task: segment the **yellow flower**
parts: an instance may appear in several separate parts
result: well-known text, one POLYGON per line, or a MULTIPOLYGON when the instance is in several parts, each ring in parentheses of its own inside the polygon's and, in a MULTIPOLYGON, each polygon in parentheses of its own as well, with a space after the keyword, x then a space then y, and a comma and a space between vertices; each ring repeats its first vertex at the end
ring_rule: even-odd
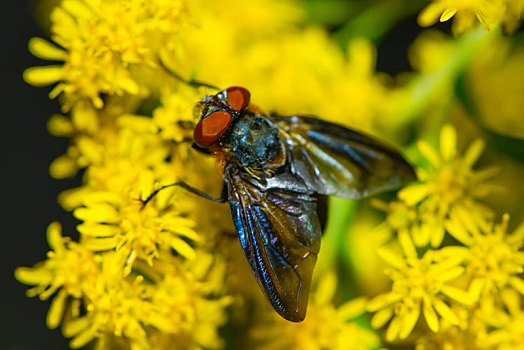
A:
MULTIPOLYGON (((86 174, 85 186, 62 194, 60 199, 66 208, 74 209, 73 215, 84 222, 77 229, 82 235, 82 244, 94 251, 116 250, 126 261, 126 270, 128 274, 135 259, 143 259, 152 264, 154 259, 158 258, 160 251, 172 249, 183 256, 190 259, 195 256, 194 248, 187 242, 193 243, 200 241, 200 236, 194 231, 195 222, 180 210, 187 211, 187 204, 181 206, 173 202, 173 193, 180 190, 175 188, 162 191, 144 206, 138 199, 145 199, 152 192, 155 182, 164 184, 176 182, 177 174, 172 167, 181 167, 174 156, 172 164, 164 162, 168 152, 157 139, 147 134, 136 134, 128 129, 123 129, 118 135, 118 142, 112 147, 99 147, 91 141, 83 154, 90 159, 91 165, 86 174)), ((84 147, 80 142, 80 150, 84 147)))
POLYGON ((515 291, 509 290, 504 290, 502 294, 503 299, 506 310, 495 311, 491 317, 486 317, 485 321, 491 326, 491 329, 483 339, 482 348, 494 348, 502 350, 519 349, 524 348, 524 313, 523 304, 524 298, 515 291))
POLYGON ((465 315, 461 326, 450 326, 448 325, 436 334, 426 334, 417 340, 416 349, 421 350, 454 349, 474 350, 475 349, 502 349, 506 350, 515 349, 521 349, 524 345, 524 327, 524 311, 522 307, 523 297, 515 290, 506 289, 500 293, 502 303, 495 308, 488 310, 474 310, 465 315))
POLYGON ((420 25, 425 26, 429 26, 433 24, 438 20, 443 22, 455 17, 453 25, 453 31, 458 34, 464 33, 470 29, 475 25, 477 19, 488 31, 501 22, 511 30, 515 30, 524 11, 524 1, 520 0, 433 0, 419 15, 418 20, 420 25))
POLYGON ((420 259, 417 254, 416 249, 408 233, 399 234, 399 241, 403 254, 399 255, 390 249, 384 247, 379 249, 379 255, 391 266, 385 272, 393 282, 391 291, 377 296, 368 302, 367 310, 375 313, 372 319, 372 326, 376 328, 381 327, 391 320, 386 333, 386 340, 390 342, 398 338, 405 340, 411 333, 422 313, 427 325, 432 332, 439 332, 440 318, 451 325, 459 325, 459 319, 456 312, 450 306, 451 301, 462 303, 472 303, 471 299, 467 293, 453 285, 452 281, 464 274, 465 270, 462 265, 462 258, 453 256, 441 256, 438 251, 428 250, 420 259))
POLYGON ((65 336, 73 338, 70 343, 71 348, 80 348, 104 334, 109 334, 126 339, 132 347, 147 348, 148 344, 145 326, 142 321, 151 313, 152 304, 148 302, 150 291, 142 276, 134 276, 128 279, 123 278, 112 260, 117 256, 113 254, 107 254, 102 257, 96 276, 96 282, 92 285, 84 287, 86 314, 82 314, 78 304, 73 305, 70 312, 65 315, 62 328, 65 336))
POLYGON ((41 299, 46 299, 56 292, 47 316, 47 324, 51 329, 61 324, 64 335, 73 338, 70 343, 71 348, 81 348, 95 339, 101 348, 109 348, 119 343, 133 349, 156 349, 154 342, 161 341, 156 334, 161 333, 163 338, 184 340, 188 348, 203 347, 218 348, 222 343, 216 329, 226 321, 224 309, 230 302, 229 297, 215 297, 221 292, 225 269, 223 261, 213 258, 207 253, 199 251, 194 262, 188 262, 181 258, 168 253, 161 257, 161 262, 153 267, 139 262, 135 263, 132 275, 124 276, 122 267, 125 263, 120 255, 112 251, 96 255, 82 245, 61 236, 61 227, 57 222, 48 227, 48 240, 53 251, 48 253, 48 259, 32 268, 21 267, 16 270, 16 278, 25 284, 38 285, 27 292, 31 296, 39 295, 41 299))
POLYGON ((404 202, 400 201, 394 201, 387 203, 379 199, 373 198, 370 202, 374 207, 388 213, 385 221, 380 224, 375 228, 374 232, 381 238, 379 243, 384 243, 391 239, 396 232, 403 235, 411 232, 415 245, 419 246, 427 243, 427 237, 426 240, 420 229, 419 213, 416 207, 408 205, 404 202))
POLYGON ((524 224, 512 234, 506 234, 509 217, 506 213, 501 224, 490 226, 481 230, 474 226, 465 226, 461 220, 452 218, 449 223, 449 232, 466 247, 447 247, 442 249, 443 254, 462 258, 466 267, 466 274, 471 282, 470 288, 483 309, 492 309, 504 290, 512 289, 524 296, 524 280, 520 277, 524 269, 524 252, 520 251, 524 244, 524 224))
POLYGON ((16 269, 15 275, 18 280, 29 285, 37 285, 26 293, 32 297, 37 295, 44 301, 60 289, 60 292, 49 310, 47 322, 50 328, 56 328, 60 320, 56 318, 61 316, 66 296, 71 296, 78 299, 82 297, 83 293, 82 289, 84 284, 94 284, 94 276, 98 268, 98 264, 95 257, 91 251, 73 241, 68 237, 62 237, 61 232, 61 225, 57 222, 52 222, 47 229, 47 240, 52 251, 48 252, 46 260, 32 268, 20 267, 16 269))
POLYGON ((50 133, 56 136, 71 137, 71 143, 65 154, 60 156, 54 160, 50 167, 50 172, 53 177, 58 178, 74 177, 78 171, 93 164, 100 165, 109 154, 119 154, 132 147, 122 142, 132 139, 135 147, 141 146, 147 148, 154 148, 153 144, 160 145, 160 141, 150 135, 157 130, 151 121, 143 121, 137 126, 138 122, 129 121, 130 117, 126 112, 125 104, 130 102, 122 99, 116 100, 108 99, 103 109, 97 109, 85 101, 76 103, 71 109, 69 116, 59 115, 53 115, 50 119, 47 126, 50 133), (129 133, 140 127, 141 138, 137 141, 129 133), (128 129, 121 133, 122 137, 118 135, 124 126, 128 129))
POLYGON ((157 51, 162 47, 173 49, 176 45, 177 32, 185 25, 186 7, 184 0, 163 1, 157 0, 146 2, 137 0, 127 1, 73 0, 64 0, 51 13, 52 27, 52 38, 60 47, 38 38, 32 39, 29 44, 30 50, 36 56, 47 60, 64 61, 64 66, 54 66, 36 67, 26 70, 24 77, 27 82, 39 86, 58 83, 50 94, 51 98, 64 94, 63 109, 68 110, 78 102, 89 101, 98 109, 104 105, 101 94, 118 95, 128 94, 135 95, 139 93, 141 88, 134 77, 130 69, 133 65, 140 64, 148 66, 155 66, 158 58, 157 51))
POLYGON ((481 339, 486 335, 487 329, 486 325, 477 319, 469 319, 466 326, 446 325, 441 328, 438 333, 426 333, 416 340, 415 350, 439 350, 443 349, 464 350, 476 350, 485 348, 490 349, 481 339))
MULTIPOLYGON (((385 271, 393 282, 391 291, 378 296, 369 302, 368 310, 376 312, 372 320, 372 326, 382 327, 391 319, 385 336, 388 341, 405 338, 411 333, 422 312, 428 327, 434 334, 423 332, 416 342, 418 349, 458 348, 463 349, 490 348, 486 339, 495 344, 500 340, 496 331, 492 332, 494 320, 499 320, 505 294, 516 292, 520 299, 524 293, 524 282, 520 277, 524 269, 524 254, 520 251, 524 243, 524 224, 511 235, 506 234, 509 216, 505 214, 501 224, 492 224, 493 212, 480 201, 498 188, 487 182, 494 174, 494 169, 472 170, 483 149, 484 143, 479 139, 473 142, 461 157, 456 150, 456 131, 447 124, 440 133, 440 153, 424 142, 419 142, 418 147, 432 167, 430 171, 418 171, 421 183, 410 185, 398 192, 399 200, 388 204, 377 200, 374 205, 388 213, 386 221, 377 228, 401 246, 403 253, 402 258, 386 248, 379 248, 379 255, 394 268, 385 271), (446 233, 452 236, 459 244, 445 246, 437 250, 427 250, 420 259, 415 247, 440 246, 446 233)), ((515 344, 513 339, 506 339, 511 344, 515 344)))
MULTIPOLYGON (((217 296, 224 290, 223 282, 225 278, 225 261, 219 256, 210 254, 200 250, 196 259, 186 263, 181 269, 175 264, 163 264, 160 269, 163 275, 162 280, 156 283, 151 299, 154 308, 148 319, 148 323, 154 326, 162 333, 152 337, 153 343, 158 342, 168 344, 166 340, 181 346, 185 342, 183 336, 173 339, 172 334, 180 334, 182 329, 185 336, 189 335, 200 347, 214 349, 223 347, 223 341, 217 331, 228 319, 225 308, 231 304, 232 300, 230 296, 217 296)), ((153 349, 159 348, 153 345, 153 349)))
POLYGON ((302 349, 306 350, 323 349, 352 350, 376 349, 380 344, 378 336, 371 330, 363 327, 353 320, 364 313, 366 300, 362 298, 353 299, 337 307, 333 303, 337 285, 337 278, 335 273, 331 270, 319 279, 318 284, 312 296, 308 309, 308 315, 302 323, 294 323, 286 321, 273 313, 267 321, 260 325, 255 325, 252 335, 260 349, 302 349))
MULTIPOLYGON (((521 307, 517 301, 524 297, 524 282, 520 277, 524 269, 524 253, 520 250, 524 244, 524 224, 510 234, 506 234, 509 216, 505 215, 501 224, 488 226, 482 229, 474 225, 463 226, 463 221, 454 221, 452 216, 446 229, 463 245, 452 245, 436 250, 429 250, 419 259, 415 248, 406 229, 398 232, 398 240, 403 252, 403 256, 399 256, 389 249, 379 248, 379 255, 392 267, 385 272, 393 281, 391 291, 378 296, 369 302, 368 311, 376 311, 371 323, 376 327, 381 327, 391 319, 386 336, 387 341, 392 341, 396 338, 406 338, 411 332, 422 312, 428 326, 435 334, 426 333, 417 340, 417 349, 438 349, 447 347, 464 349, 489 348, 487 338, 494 344, 502 339, 497 336, 508 332, 506 330, 489 332, 495 328, 514 327, 522 321, 517 317, 514 323, 501 313, 504 305, 517 315, 521 307)), ((514 344, 516 338, 506 337, 504 341, 514 344)))
POLYGON ((83 236, 83 245, 94 251, 115 250, 127 257, 126 265, 130 269, 135 259, 143 259, 152 264, 154 259, 158 258, 161 250, 167 250, 172 249, 177 253, 189 259, 195 258, 195 252, 193 248, 186 240, 193 243, 199 241, 200 237, 194 230, 195 224, 193 220, 179 215, 175 210, 171 210, 148 203, 145 207, 135 198, 124 199, 110 192, 100 192, 88 193, 84 199, 85 206, 79 208, 74 211, 74 216, 84 222, 78 226, 78 230, 83 236))
MULTIPOLYGON (((414 207, 416 214, 411 214, 420 222, 409 230, 417 246, 424 246, 429 242, 434 247, 439 247, 452 220, 458 220, 465 225, 485 228, 493 215, 492 211, 480 201, 498 188, 486 182, 495 174, 496 169, 490 168, 478 171, 473 170, 473 166, 481 154, 485 143, 480 139, 475 140, 465 152, 463 158, 457 153, 456 144, 457 135, 455 130, 451 125, 447 125, 442 128, 440 136, 440 154, 427 143, 421 140, 418 144, 419 149, 433 169, 430 172, 419 170, 419 179, 421 183, 410 185, 399 191, 398 196, 408 207, 414 207)), ((403 222, 402 218, 395 219, 397 212, 389 210, 389 216, 386 222, 403 222)))

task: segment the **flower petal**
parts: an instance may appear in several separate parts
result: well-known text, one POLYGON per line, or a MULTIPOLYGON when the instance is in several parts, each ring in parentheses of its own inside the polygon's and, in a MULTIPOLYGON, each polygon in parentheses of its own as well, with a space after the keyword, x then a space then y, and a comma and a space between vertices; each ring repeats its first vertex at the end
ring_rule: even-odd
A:
POLYGON ((449 20, 450 18, 454 16, 457 11, 457 9, 452 7, 448 8, 442 13, 442 14, 440 18, 440 22, 444 22, 449 20))
POLYGON ((366 311, 367 299, 364 297, 359 297, 344 303, 339 307, 337 312, 343 320, 347 320, 354 319, 361 315, 366 311))
POLYGON ((429 301, 429 298, 425 298, 423 304, 423 311, 424 317, 429 328, 436 334, 439 330, 439 320, 435 311, 433 307, 429 301))
POLYGON ((38 37, 34 37, 29 40, 28 45, 29 51, 35 56, 41 59, 53 61, 65 61, 67 58, 67 52, 44 39, 38 37))
POLYGON ((435 168, 439 168, 441 163, 439 154, 426 142, 424 141, 418 141, 417 143, 417 147, 422 154, 435 168))
POLYGON ((398 197, 409 205, 414 205, 418 203, 428 196, 430 189, 427 183, 421 184, 416 184, 408 186, 399 191, 398 197))
POLYGON ((443 294, 454 300, 455 300, 465 305, 473 305, 476 300, 472 295, 465 291, 459 288, 449 285, 444 285, 441 290, 443 294))
POLYGON ((427 27, 433 25, 437 20, 444 10, 446 6, 438 2, 436 3, 432 3, 425 7, 420 13, 417 19, 419 25, 423 27, 427 27))
POLYGON ((168 234, 170 235, 166 235, 167 237, 166 241, 175 251, 183 256, 188 259, 194 259, 196 256, 195 250, 186 242, 180 238, 176 236, 172 235, 168 234))
POLYGON ((77 219, 85 221, 89 221, 101 223, 117 223, 121 220, 115 208, 111 205, 103 203, 99 204, 88 207, 82 207, 74 210, 73 214, 77 219))
POLYGON ((27 83, 37 87, 41 87, 50 85, 55 83, 59 81, 63 78, 63 67, 55 65, 48 65, 50 66, 31 67, 27 69, 23 72, 23 78, 27 83))
POLYGON ((86 236, 99 237, 110 237, 114 236, 120 232, 119 226, 113 225, 109 225, 92 222, 87 223, 83 223, 77 226, 77 231, 86 236))
POLYGON ((387 263, 392 266, 398 269, 399 269, 405 266, 405 263, 401 256, 400 256, 391 250, 391 249, 383 247, 379 247, 378 249, 377 247, 377 255, 387 263))
POLYGON ((398 235, 399 242, 403 251, 405 256, 409 259, 417 259, 417 254, 416 249, 413 243, 407 230, 401 230, 398 235))
POLYGON ((514 287, 516 291, 517 291, 521 294, 524 295, 524 281, 520 278, 516 276, 513 276, 509 278, 509 284, 513 287, 514 287))
POLYGON ((485 147, 485 142, 484 140, 479 138, 479 139, 474 140, 470 145, 466 151, 463 158, 464 165, 470 168, 474 165, 482 153, 485 147))
POLYGON ((15 268, 15 277, 18 281, 28 285, 47 285, 51 283, 53 279, 53 275, 49 270, 37 268, 21 267, 15 268))
POLYGON ((91 320, 87 317, 86 316, 82 317, 76 318, 69 320, 63 324, 62 331, 64 335, 64 336, 69 337, 75 336, 84 330, 91 324, 91 320))
POLYGON ((457 325, 459 324, 459 320, 455 313, 454 313, 448 305, 441 300, 437 298, 433 298, 433 304, 435 308, 435 309, 440 316, 451 324, 453 325, 457 325))
POLYGON ((408 312, 402 319, 401 327, 400 328, 399 333, 399 337, 400 339, 404 339, 408 337, 411 333, 417 322, 420 315, 420 308, 418 305, 409 310, 408 312))
POLYGON ((371 326, 376 329, 380 328, 384 325, 390 320, 393 315, 393 307, 388 307, 379 311, 374 314, 371 320, 371 326))
POLYGON ((390 292, 388 293, 381 294, 371 299, 367 304, 367 310, 373 312, 388 306, 402 299, 403 297, 402 295, 397 293, 390 292))
MULTIPOLYGON (((450 161, 456 156, 456 151, 457 135, 455 129, 451 125, 447 124, 442 127, 440 138, 440 150, 442 158, 446 161, 450 161)), ((448 8, 443 15, 453 12, 450 17, 455 13, 452 11, 448 12, 448 8)), ((442 16, 441 19, 442 22, 442 16)))
POLYGON ((387 330, 386 335, 386 341, 391 342, 397 338, 402 324, 402 320, 401 319, 397 314, 392 320, 387 330))
POLYGON ((66 305, 68 295, 63 288, 59 293, 54 297, 50 305, 46 318, 46 324, 48 328, 52 329, 57 328, 62 320, 64 312, 66 305))

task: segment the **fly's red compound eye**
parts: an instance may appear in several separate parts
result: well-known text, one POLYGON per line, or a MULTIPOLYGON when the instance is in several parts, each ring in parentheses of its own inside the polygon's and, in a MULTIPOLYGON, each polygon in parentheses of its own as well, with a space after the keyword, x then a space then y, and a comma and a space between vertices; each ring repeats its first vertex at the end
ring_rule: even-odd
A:
POLYGON ((195 141, 198 146, 206 148, 210 146, 220 138, 228 128, 232 121, 232 117, 229 113, 222 111, 217 111, 210 114, 210 115, 199 121, 194 130, 193 136, 195 141))
POLYGON ((229 106, 234 110, 239 111, 246 107, 249 103, 250 98, 250 94, 248 90, 244 88, 240 87, 231 87, 226 90, 227 95, 226 99, 229 106))

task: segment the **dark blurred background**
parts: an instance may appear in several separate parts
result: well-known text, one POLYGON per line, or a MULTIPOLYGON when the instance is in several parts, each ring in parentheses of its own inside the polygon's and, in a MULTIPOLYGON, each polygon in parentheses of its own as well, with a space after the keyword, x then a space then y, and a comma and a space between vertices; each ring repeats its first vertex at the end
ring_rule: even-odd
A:
MULTIPOLYGON (((27 85, 22 79, 22 73, 25 68, 46 63, 32 56, 27 49, 27 41, 34 36, 48 37, 33 16, 33 2, 27 0, 1 1, 0 13, 2 56, 1 72, 2 82, 2 159, 6 160, 2 165, 2 237, 0 245, 1 269, 0 297, 1 303, 0 348, 11 350, 36 349, 66 349, 68 340, 63 338, 59 330, 46 329, 45 322, 49 301, 42 302, 37 298, 27 298, 24 293, 28 288, 15 280, 13 270, 19 266, 31 266, 45 258, 48 247, 45 234, 46 226, 57 219, 64 227, 64 232, 74 232, 75 220, 57 204, 57 195, 62 190, 78 186, 80 179, 66 180, 54 180, 49 176, 48 167, 51 161, 66 150, 68 140, 52 137, 47 133, 46 123, 50 115, 59 112, 59 104, 47 96, 51 88, 37 88, 27 85)), ((390 32, 379 41, 377 70, 393 74, 410 69, 405 55, 407 48, 419 30, 415 16, 396 24, 390 32)))
POLYGON ((29 288, 15 281, 13 270, 18 266, 30 266, 45 258, 48 247, 45 234, 46 227, 51 221, 59 220, 67 227, 74 227, 72 216, 60 208, 56 200, 57 194, 64 189, 75 186, 75 181, 54 180, 49 176, 48 167, 51 161, 66 150, 67 140, 50 136, 46 129, 46 123, 50 115, 59 111, 58 103, 47 96, 51 88, 37 88, 27 85, 22 79, 22 73, 25 68, 44 63, 27 52, 27 41, 34 36, 46 36, 31 14, 32 2, 25 0, 1 1, 0 14, 2 56, 1 72, 2 82, 2 129, 2 181, 2 236, 0 246, 1 269, 0 296, 1 307, 0 348, 10 350, 41 349, 67 349, 68 340, 63 337, 58 329, 52 330, 46 329, 45 322, 49 301, 42 302, 37 298, 26 298, 25 291, 29 288))

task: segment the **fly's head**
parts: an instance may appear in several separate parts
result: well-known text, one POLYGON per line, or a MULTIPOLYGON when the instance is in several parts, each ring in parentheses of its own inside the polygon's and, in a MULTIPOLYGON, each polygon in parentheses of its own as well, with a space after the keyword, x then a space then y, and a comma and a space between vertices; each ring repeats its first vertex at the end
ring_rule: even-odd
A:
POLYGON ((250 94, 247 89, 240 87, 231 87, 213 96, 207 96, 196 106, 196 111, 200 116, 200 120, 194 130, 194 140, 198 148, 207 150, 222 159, 233 160, 245 167, 261 168, 278 154, 281 148, 278 129, 269 119, 255 112, 249 106, 250 94))
POLYGON ((197 105, 196 110, 200 115, 200 119, 194 129, 193 134, 194 140, 197 146, 201 148, 208 149, 217 143, 227 132, 234 120, 238 119, 249 104, 250 94, 247 89, 240 87, 231 87, 213 96, 207 96, 197 105))

